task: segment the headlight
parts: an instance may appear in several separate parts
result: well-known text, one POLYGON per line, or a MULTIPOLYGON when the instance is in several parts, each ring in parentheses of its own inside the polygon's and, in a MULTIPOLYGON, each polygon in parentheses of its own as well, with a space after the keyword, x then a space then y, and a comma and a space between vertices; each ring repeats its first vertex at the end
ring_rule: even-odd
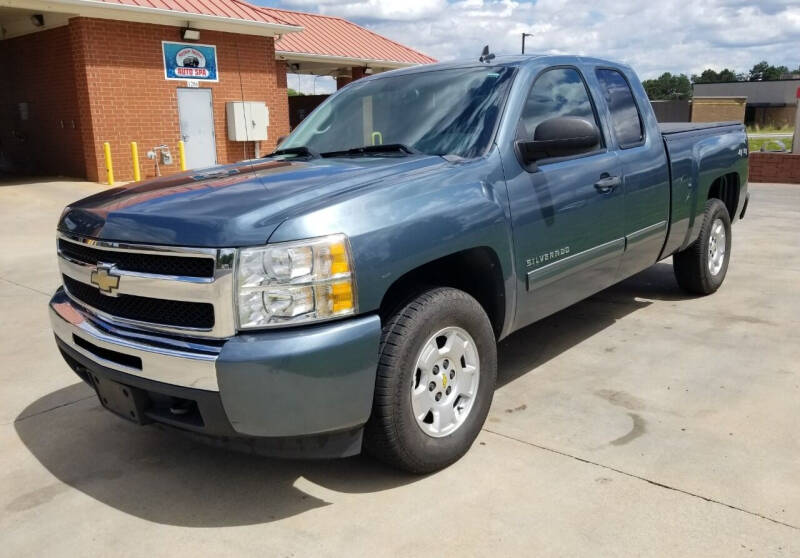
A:
POLYGON ((356 291, 349 245, 346 235, 339 234, 310 240, 274 244, 255 248, 239 249, 236 276, 239 329, 248 329, 315 321, 356 313, 356 291))

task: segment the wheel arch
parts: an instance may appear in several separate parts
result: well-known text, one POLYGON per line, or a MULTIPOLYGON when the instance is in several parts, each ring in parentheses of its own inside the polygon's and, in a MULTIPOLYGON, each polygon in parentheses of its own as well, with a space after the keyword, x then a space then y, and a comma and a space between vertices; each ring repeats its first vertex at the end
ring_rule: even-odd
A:
POLYGON ((719 199, 725 205, 732 223, 736 222, 740 199, 742 184, 740 175, 735 171, 717 175, 709 184, 704 195, 702 188, 697 194, 696 208, 692 220, 692 224, 683 243, 678 251, 684 250, 690 246, 698 239, 702 225, 702 216, 706 203, 711 199, 719 199))
POLYGON ((732 223, 736 216, 739 200, 741 186, 739 174, 735 172, 731 172, 723 175, 717 178, 711 183, 706 200, 715 199, 721 200, 725 205, 732 223))
POLYGON ((505 283, 500 259, 493 248, 486 246, 479 246, 450 254, 430 261, 410 270, 399 277, 387 288, 381 300, 379 313, 383 322, 395 312, 397 308, 423 290, 433 287, 451 287, 464 291, 477 300, 489 317, 496 338, 500 338, 507 320, 505 283))

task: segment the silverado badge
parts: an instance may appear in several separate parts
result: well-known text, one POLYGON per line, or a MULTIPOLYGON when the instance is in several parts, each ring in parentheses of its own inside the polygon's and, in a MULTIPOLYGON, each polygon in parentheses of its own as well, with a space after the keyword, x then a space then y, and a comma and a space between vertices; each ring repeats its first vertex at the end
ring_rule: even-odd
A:
POLYGON ((566 246, 538 255, 527 259, 526 262, 527 267, 531 267, 538 266, 549 261, 558 259, 562 257, 570 254, 570 246, 566 246))
POLYGON ((90 278, 91 283, 97 286, 102 293, 111 294, 119 287, 120 277, 116 275, 112 275, 113 267, 98 267, 96 271, 92 271, 90 278))

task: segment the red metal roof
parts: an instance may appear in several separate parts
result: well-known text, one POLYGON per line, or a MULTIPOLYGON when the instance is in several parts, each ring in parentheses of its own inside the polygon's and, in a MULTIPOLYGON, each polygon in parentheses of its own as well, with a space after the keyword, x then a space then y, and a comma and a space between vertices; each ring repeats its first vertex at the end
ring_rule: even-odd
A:
POLYGON ((241 0, 89 0, 86 4, 94 2, 150 9, 156 9, 218 17, 224 17, 254 22, 284 25, 288 24, 269 13, 253 5, 241 0))
POLYGON ((285 33, 276 44, 276 51, 304 54, 348 58, 362 60, 379 60, 413 64, 434 63, 435 59, 339 17, 329 16, 256 6, 242 0, 85 0, 84 4, 100 3, 195 14, 268 24, 303 26, 303 31, 285 33))
POLYGON ((437 62, 433 58, 339 17, 290 11, 272 8, 260 8, 265 12, 288 23, 301 26, 305 29, 301 32, 285 34, 276 44, 276 51, 360 59, 367 60, 383 60, 415 64, 424 64, 437 62))

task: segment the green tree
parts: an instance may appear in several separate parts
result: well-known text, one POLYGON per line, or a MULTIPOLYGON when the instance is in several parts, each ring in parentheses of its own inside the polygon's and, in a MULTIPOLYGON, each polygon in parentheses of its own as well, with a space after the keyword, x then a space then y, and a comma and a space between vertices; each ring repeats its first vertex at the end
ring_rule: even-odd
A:
POLYGON ((726 68, 719 72, 712 69, 708 68, 699 75, 694 74, 691 79, 692 83, 709 83, 728 82, 739 81, 741 76, 734 71, 726 68))
POLYGON ((785 66, 775 66, 771 65, 766 61, 761 61, 753 66, 748 75, 749 81, 759 81, 780 79, 783 75, 789 72, 788 68, 785 66))
POLYGON ((304 96, 305 94, 301 92, 299 92, 291 88, 287 88, 287 95, 291 97, 292 96, 304 96))
POLYGON ((692 83, 711 83, 719 81, 719 74, 714 69, 709 68, 704 70, 700 75, 694 74, 691 77, 692 83))
POLYGON ((690 78, 684 74, 676 75, 666 72, 655 79, 644 80, 643 85, 647 93, 650 100, 682 100, 691 98, 692 92, 690 78))

